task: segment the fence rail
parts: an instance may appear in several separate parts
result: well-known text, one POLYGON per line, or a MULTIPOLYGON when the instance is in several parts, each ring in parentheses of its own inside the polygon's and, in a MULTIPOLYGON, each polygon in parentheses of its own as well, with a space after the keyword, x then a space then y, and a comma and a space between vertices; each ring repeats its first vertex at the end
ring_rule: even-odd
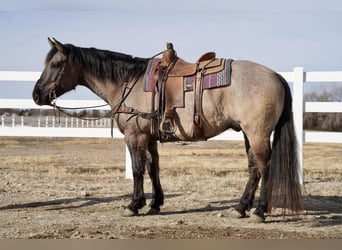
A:
MULTIPOLYGON (((13 109, 31 109, 48 110, 53 108, 49 106, 39 106, 31 99, 0 99, 0 108, 13 109)), ((66 107, 75 108, 73 107, 92 106, 99 106, 105 104, 107 104, 102 100, 58 100, 57 103, 59 106, 66 107)), ((110 110, 109 106, 105 106, 103 107, 95 108, 93 109, 100 110, 110 110)), ((1 70, 0 72, 0 82, 1 80, 1 70)))
MULTIPOLYGON (((302 165, 302 150, 303 142, 342 143, 342 132, 323 132, 303 131, 303 112, 333 112, 342 113, 342 102, 304 102, 303 95, 304 83, 317 82, 323 83, 328 82, 342 82, 342 71, 314 72, 306 72, 300 67, 295 67, 292 72, 279 72, 287 81, 293 83, 293 110, 297 137, 299 140, 299 153, 301 165, 302 165)), ((41 125, 36 127, 27 127, 22 125, 24 121, 20 121, 21 126, 13 125, 17 123, 12 119, 12 124, 7 127, 3 117, 0 129, 0 136, 45 136, 76 137, 110 137, 110 129, 106 128, 91 128, 84 126, 80 128, 71 127, 67 128, 63 127, 45 127, 41 125)), ((0 71, 0 84, 4 81, 25 81, 32 82, 37 80, 40 76, 40 72, 3 71, 0 71)), ((0 99, 0 108, 13 109, 51 109, 51 107, 45 106, 38 106, 30 99, 0 99)), ((93 106, 104 104, 102 100, 58 100, 60 106, 77 107, 95 105, 93 106)), ((211 139, 216 140, 243 140, 243 134, 230 131, 227 131, 211 139)), ((126 177, 132 178, 129 155, 126 148, 126 177)), ((114 137, 121 138, 123 137, 118 130, 114 130, 114 137)), ((99 110, 108 110, 109 107, 96 108, 99 110)))

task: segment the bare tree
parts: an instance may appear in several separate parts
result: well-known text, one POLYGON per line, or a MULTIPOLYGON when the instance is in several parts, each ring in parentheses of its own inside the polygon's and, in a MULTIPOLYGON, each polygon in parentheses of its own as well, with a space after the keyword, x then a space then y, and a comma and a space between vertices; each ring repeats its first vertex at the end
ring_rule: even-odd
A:
MULTIPOLYGON (((304 113, 304 129, 311 130, 336 131, 342 132, 342 113, 304 113)), ((324 90, 322 93, 318 94, 317 92, 313 92, 309 93, 304 96, 304 101, 321 102, 342 102, 342 86, 337 86, 332 88, 324 90)))

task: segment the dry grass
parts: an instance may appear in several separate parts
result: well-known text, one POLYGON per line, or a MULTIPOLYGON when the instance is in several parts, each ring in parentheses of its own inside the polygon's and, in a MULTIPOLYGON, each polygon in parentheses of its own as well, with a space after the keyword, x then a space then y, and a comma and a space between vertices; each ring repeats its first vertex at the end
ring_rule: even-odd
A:
MULTIPOLYGON (((114 176, 122 176, 125 166, 124 140, 69 138, 27 138, 1 138, 0 142, 1 154, 1 168, 11 168, 17 171, 47 172, 53 174, 99 174, 110 174, 114 176)), ((243 142, 222 141, 193 142, 186 145, 169 143, 161 144, 159 148, 161 171, 161 176, 174 176, 186 174, 197 175, 224 176, 231 173, 236 173, 241 177, 246 175, 247 169, 247 161, 243 142)), ((342 144, 305 143, 304 148, 304 173, 307 178, 329 178, 333 180, 341 180, 342 172, 342 144)))
POLYGON ((322 178, 341 181, 342 179, 342 144, 316 143, 306 143, 304 146, 304 152, 303 156, 304 160, 304 173, 307 178, 318 179, 322 178))
MULTIPOLYGON (((307 197, 306 203, 307 209, 301 219, 275 216, 269 218, 270 223, 262 224, 248 223, 248 219, 234 219, 231 213, 231 206, 236 204, 242 193, 247 180, 247 162, 243 142, 223 141, 198 142, 185 145, 167 143, 159 146, 161 171, 161 181, 167 198, 163 207, 164 214, 154 217, 144 216, 127 219, 121 217, 122 208, 129 203, 133 182, 124 179, 125 163, 125 148, 124 141, 119 139, 23 138, 0 138, 0 238, 41 238, 86 237, 149 238, 170 238, 170 232, 177 238, 195 237, 228 238, 340 238, 342 231, 341 208, 342 186, 342 177, 341 160, 342 144, 320 144, 312 143, 304 145, 304 168, 307 197), (81 196, 83 190, 90 196, 81 196)), ((151 182, 146 177, 145 190, 147 194, 151 194, 151 182)))

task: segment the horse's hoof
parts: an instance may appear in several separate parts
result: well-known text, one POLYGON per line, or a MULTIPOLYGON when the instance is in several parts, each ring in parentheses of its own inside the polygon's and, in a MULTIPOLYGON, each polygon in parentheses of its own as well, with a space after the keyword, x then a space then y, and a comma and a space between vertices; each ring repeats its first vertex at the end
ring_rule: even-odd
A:
POLYGON ((146 215, 156 215, 160 213, 160 209, 155 208, 151 207, 149 211, 148 211, 146 215))
POLYGON ((257 215, 258 214, 252 214, 250 218, 251 221, 255 223, 264 223, 265 221, 265 217, 257 215))
POLYGON ((245 213, 241 213, 241 212, 235 209, 234 210, 233 208, 231 213, 233 217, 238 219, 243 218, 247 217, 246 216, 246 214, 245 213))
POLYGON ((138 211, 134 211, 129 208, 125 208, 123 212, 123 216, 126 217, 131 217, 136 216, 138 215, 138 211))

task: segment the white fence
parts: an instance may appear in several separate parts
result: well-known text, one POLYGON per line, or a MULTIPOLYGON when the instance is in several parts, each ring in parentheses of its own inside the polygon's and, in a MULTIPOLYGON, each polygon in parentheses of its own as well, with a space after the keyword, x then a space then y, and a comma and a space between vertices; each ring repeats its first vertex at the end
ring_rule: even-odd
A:
MULTIPOLYGON (((318 72, 305 72, 303 68, 297 67, 291 72, 279 72, 288 82, 293 82, 293 110, 297 136, 300 146, 300 160, 302 164, 302 148, 303 142, 317 142, 342 143, 342 133, 338 132, 317 132, 303 131, 303 112, 342 112, 342 102, 303 102, 303 95, 304 83, 317 82, 323 83, 326 82, 342 82, 342 71, 318 72)), ((13 122, 8 126, 2 121, 0 128, 0 136, 48 136, 71 137, 110 137, 110 129, 106 128, 93 128, 85 127, 81 128, 49 127, 43 126, 37 127, 15 126, 13 122)), ((0 71, 0 85, 2 81, 24 81, 35 82, 40 76, 40 72, 0 71)), ((0 108, 19 109, 51 109, 51 107, 44 107, 38 106, 30 99, 0 99, 0 108)), ((58 105, 71 107, 99 105, 104 103, 103 101, 91 100, 60 100, 58 105)), ((238 133, 230 131, 227 131, 211 139, 218 140, 243 140, 242 132, 238 133)), ((131 178, 131 162, 126 148, 126 177, 131 178)), ((124 137, 115 129, 113 137, 120 138, 124 137)))

